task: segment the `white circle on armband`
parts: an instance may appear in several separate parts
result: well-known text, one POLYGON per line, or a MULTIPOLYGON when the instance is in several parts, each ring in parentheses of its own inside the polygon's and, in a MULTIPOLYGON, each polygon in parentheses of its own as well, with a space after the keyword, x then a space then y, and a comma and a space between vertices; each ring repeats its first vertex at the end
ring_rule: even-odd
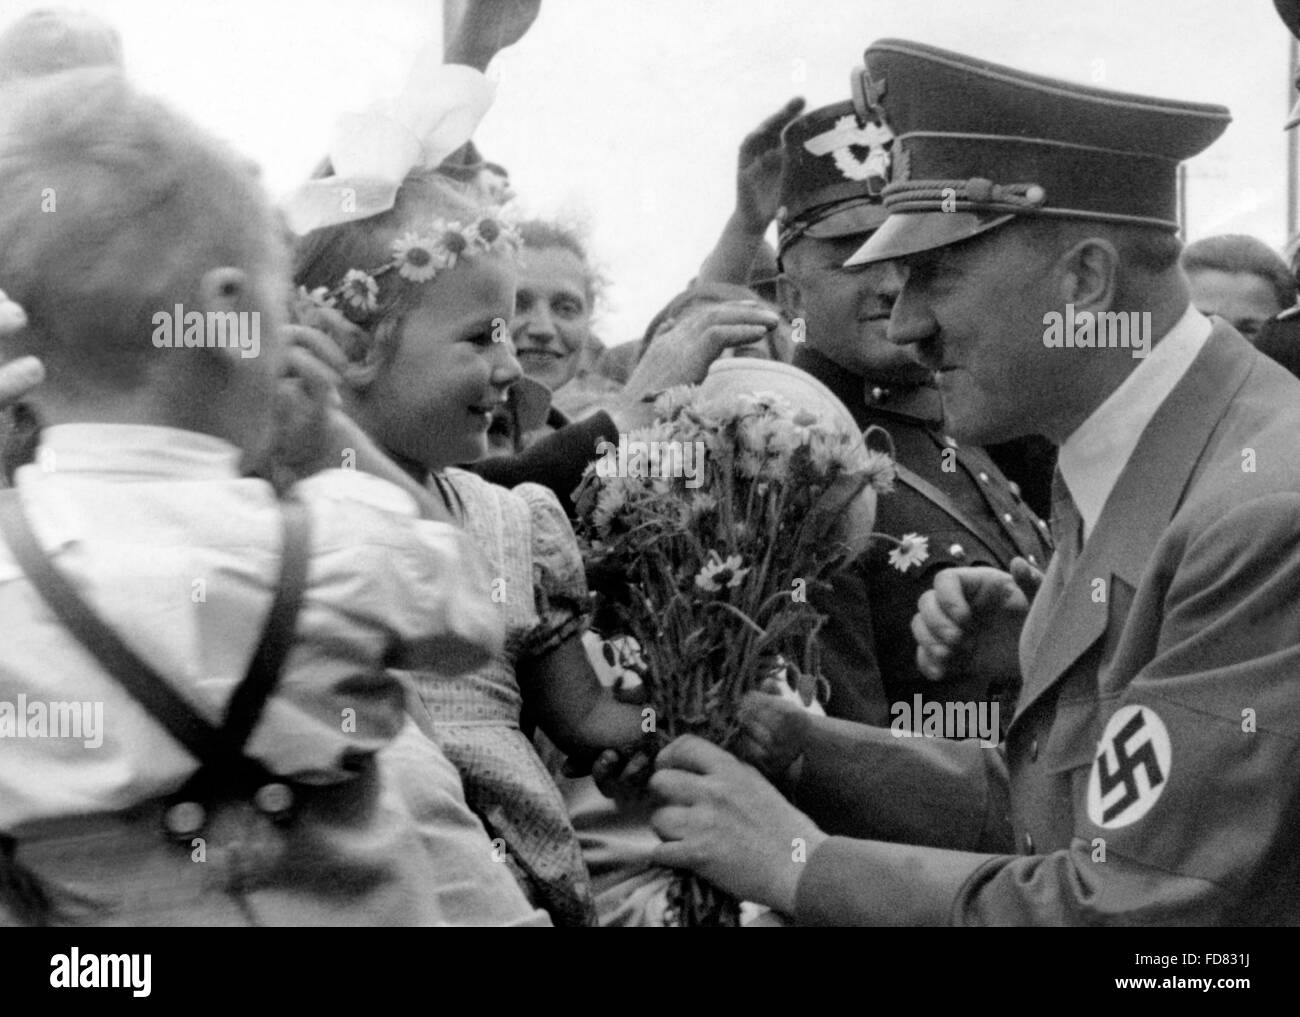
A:
POLYGON ((1127 826, 1142 818, 1155 805, 1169 781, 1172 761, 1171 743, 1165 724, 1152 709, 1140 704, 1121 707, 1110 719, 1099 742, 1089 778, 1087 793, 1087 811, 1090 822, 1104 829, 1114 829, 1127 826))

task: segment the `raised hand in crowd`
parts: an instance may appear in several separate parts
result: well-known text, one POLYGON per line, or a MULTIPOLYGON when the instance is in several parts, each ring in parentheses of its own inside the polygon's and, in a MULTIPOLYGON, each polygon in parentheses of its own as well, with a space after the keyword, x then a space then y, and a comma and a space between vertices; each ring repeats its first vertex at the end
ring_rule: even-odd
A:
POLYGON ((781 109, 767 118, 745 138, 740 147, 738 161, 736 205, 717 243, 700 268, 699 281, 746 284, 755 255, 766 231, 776 214, 779 202, 782 160, 781 137, 783 129, 803 111, 806 102, 800 96, 787 101, 781 109))
POLYGON ((696 306, 650 343, 624 389, 611 415, 621 431, 647 425, 653 420, 652 404, 644 400, 670 387, 702 382, 711 364, 727 349, 756 342, 778 326, 781 316, 756 301, 730 301, 696 306))
POLYGON ((444 63, 460 64, 484 70, 497 52, 518 42, 537 19, 542 0, 468 0, 463 4, 464 12, 444 50, 444 63))

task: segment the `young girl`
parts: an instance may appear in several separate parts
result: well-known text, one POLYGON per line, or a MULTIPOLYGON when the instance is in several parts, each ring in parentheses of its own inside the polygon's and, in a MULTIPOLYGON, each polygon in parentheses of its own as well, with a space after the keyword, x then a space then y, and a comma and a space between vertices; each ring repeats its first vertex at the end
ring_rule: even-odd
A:
POLYGON ((587 924, 591 919, 591 895, 579 848, 559 794, 519 723, 524 712, 567 752, 632 745, 642 737, 640 709, 616 700, 598 684, 582 647, 588 593, 575 537, 554 494, 537 484, 524 484, 506 491, 453 466, 483 457, 492 415, 521 374, 508 331, 516 294, 512 234, 469 190, 433 172, 408 175, 391 210, 363 220, 317 230, 303 239, 296 256, 296 281, 323 302, 332 302, 360 329, 346 339, 345 403, 357 422, 411 473, 427 484, 479 542, 495 569, 490 594, 507 626, 506 648, 485 667, 457 678, 427 670, 416 678, 437 742, 460 770, 468 799, 496 840, 498 851, 533 899, 562 924, 587 924))

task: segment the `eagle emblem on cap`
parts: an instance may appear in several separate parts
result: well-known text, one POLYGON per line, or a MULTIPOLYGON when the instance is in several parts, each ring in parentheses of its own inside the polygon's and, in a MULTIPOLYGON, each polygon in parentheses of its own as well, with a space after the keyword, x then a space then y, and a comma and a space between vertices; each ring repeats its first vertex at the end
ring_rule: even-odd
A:
POLYGON ((837 119, 832 128, 804 141, 805 150, 817 157, 832 154, 837 168, 844 178, 856 181, 878 181, 878 185, 871 190, 876 194, 889 178, 890 157, 889 148, 895 137, 886 126, 874 123, 862 124, 854 114, 848 114, 837 119), (867 148, 867 154, 863 159, 854 154, 852 147, 867 148))

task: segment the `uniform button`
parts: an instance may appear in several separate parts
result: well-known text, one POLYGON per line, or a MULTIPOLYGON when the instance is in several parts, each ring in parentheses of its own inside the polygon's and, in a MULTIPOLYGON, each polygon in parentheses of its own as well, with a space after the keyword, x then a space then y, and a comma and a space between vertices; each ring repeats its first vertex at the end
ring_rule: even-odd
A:
POLYGON ((1044 520, 1040 518, 1036 520, 1038 527, 1044 532, 1048 532, 1048 523, 1044 520))
POLYGON ((275 817, 282 816, 292 808, 294 801, 294 796, 291 788, 284 783, 274 782, 261 786, 254 795, 254 802, 258 809, 268 816, 275 817))
POLYGON ((1027 832, 1024 835, 1023 841, 1026 854, 1034 854, 1034 843, 1032 835, 1027 832))
POLYGON ((1031 553, 1027 556, 1027 560, 1033 565, 1037 566, 1038 564, 1036 556, 1031 553))
POLYGON ((1003 521, 1008 524, 1012 523, 1014 519, 1013 515, 1010 513, 1004 513, 1002 516, 1003 521))
POLYGON ((1038 757, 1039 746, 1037 738, 1034 738, 1030 745, 1029 754, 1031 761, 1036 761, 1038 757))
POLYGON ((194 834, 201 830, 206 820, 206 815, 204 807, 196 802, 189 801, 179 803, 168 809, 164 817, 164 827, 172 836, 185 837, 194 834))
POLYGON ((951 557, 960 559, 964 557, 966 553, 964 547, 958 543, 954 543, 948 549, 951 557))
POLYGON ((884 391, 881 387, 873 387, 871 394, 872 399, 877 402, 881 401, 884 391))
POLYGON ((1021 488, 1015 481, 1008 481, 1008 488, 1014 497, 1018 499, 1021 498, 1021 488))
POLYGON ((950 436, 945 435, 944 440, 947 445, 952 448, 957 448, 957 442, 950 436))
POLYGON ((983 483, 988 484, 990 479, 989 476, 986 472, 982 471, 978 475, 978 479, 983 483))

